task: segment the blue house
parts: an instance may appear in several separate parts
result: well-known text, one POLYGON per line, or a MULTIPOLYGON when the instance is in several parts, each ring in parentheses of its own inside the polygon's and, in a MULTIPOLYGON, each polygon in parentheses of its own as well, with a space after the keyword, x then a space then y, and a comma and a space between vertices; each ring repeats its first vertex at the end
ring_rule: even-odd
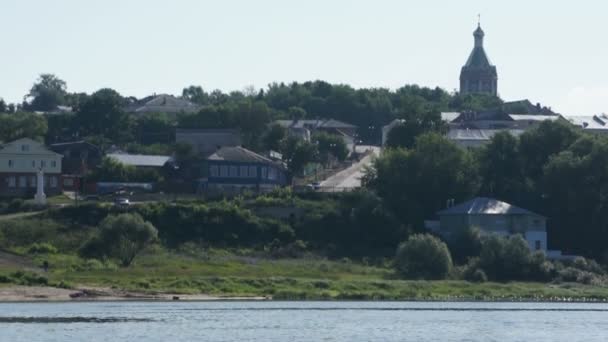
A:
POLYGON ((286 167, 281 162, 277 162, 241 147, 222 147, 207 158, 203 169, 206 177, 199 180, 197 189, 199 193, 210 195, 235 195, 247 191, 258 193, 267 192, 280 187, 286 186, 288 183, 286 167))

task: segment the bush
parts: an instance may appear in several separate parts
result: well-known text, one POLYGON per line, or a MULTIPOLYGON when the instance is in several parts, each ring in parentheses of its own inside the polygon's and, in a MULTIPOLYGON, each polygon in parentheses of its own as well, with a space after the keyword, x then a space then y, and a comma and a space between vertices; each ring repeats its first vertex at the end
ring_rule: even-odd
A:
POLYGON ((27 250, 28 254, 56 254, 58 251, 56 247, 49 243, 34 243, 27 250))
POLYGON ((418 234, 412 236, 398 247, 395 263, 398 272, 404 276, 409 278, 420 279, 445 279, 449 273, 452 267, 452 260, 447 245, 434 236, 423 234, 418 234))
POLYGON ((453 260, 458 263, 466 263, 471 257, 475 257, 480 255, 482 244, 481 231, 477 228, 468 228, 452 235, 447 242, 452 255, 453 260))
POLYGON ((82 247, 81 251, 81 255, 87 257, 106 257, 118 259, 123 267, 129 266, 140 251, 144 249, 147 245, 157 240, 157 229, 149 222, 144 221, 140 215, 136 214, 122 214, 115 216, 109 216, 101 222, 99 236, 93 238, 82 247))

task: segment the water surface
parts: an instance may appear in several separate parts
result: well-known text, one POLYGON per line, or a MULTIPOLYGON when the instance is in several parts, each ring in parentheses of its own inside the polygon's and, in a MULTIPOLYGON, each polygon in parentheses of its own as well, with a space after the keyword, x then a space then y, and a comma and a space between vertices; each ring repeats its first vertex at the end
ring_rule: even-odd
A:
POLYGON ((275 341, 279 342, 316 341, 529 341, 608 341, 608 304, 520 303, 436 303, 414 302, 162 302, 146 303, 138 302, 113 302, 107 303, 13 303, 0 304, 0 341, 85 341, 89 342, 106 341, 275 341))

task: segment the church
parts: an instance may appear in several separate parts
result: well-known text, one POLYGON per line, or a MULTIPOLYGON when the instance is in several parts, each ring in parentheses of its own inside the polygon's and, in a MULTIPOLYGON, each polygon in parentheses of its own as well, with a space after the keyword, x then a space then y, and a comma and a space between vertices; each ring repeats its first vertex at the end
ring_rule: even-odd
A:
POLYGON ((497 86, 498 80, 496 66, 492 65, 484 49, 484 38, 485 34, 479 23, 477 28, 474 32, 474 47, 465 65, 462 67, 460 77, 460 94, 480 93, 497 96, 498 92, 497 86))

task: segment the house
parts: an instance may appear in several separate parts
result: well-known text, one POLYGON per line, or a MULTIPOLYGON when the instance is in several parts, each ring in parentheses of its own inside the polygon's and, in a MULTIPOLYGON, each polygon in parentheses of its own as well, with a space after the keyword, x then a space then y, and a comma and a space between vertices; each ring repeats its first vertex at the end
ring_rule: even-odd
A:
POLYGON ((518 137, 526 131, 522 129, 505 129, 501 130, 495 129, 471 129, 451 128, 446 135, 447 139, 464 148, 478 148, 490 143, 495 134, 502 132, 507 132, 513 136, 518 137))
POLYGON ((521 234, 526 241, 530 249, 534 251, 543 251, 550 259, 573 259, 575 256, 562 255, 561 251, 549 250, 547 244, 547 232, 546 225, 547 219, 543 216, 505 202, 490 198, 478 197, 463 203, 451 206, 444 210, 437 212, 438 221, 426 221, 425 225, 427 229, 448 239, 454 234, 461 232, 469 228, 478 228, 482 233, 506 236, 521 234))
POLYGON ((313 120, 278 120, 274 122, 274 124, 286 128, 289 136, 293 136, 309 142, 311 137, 315 132, 324 132, 341 136, 343 138, 348 150, 353 151, 356 144, 356 140, 357 126, 356 126, 333 119, 317 119, 313 120))
POLYGON ((176 129, 176 142, 179 143, 187 144, 193 147, 193 151, 198 155, 206 157, 212 154, 221 147, 234 147, 239 146, 242 144, 240 132, 235 129, 176 129))
POLYGON ((257 193, 267 192, 280 187, 286 186, 288 182, 287 172, 285 166, 281 163, 277 162, 241 147, 222 147, 206 159, 204 168, 206 177, 199 180, 197 187, 197 191, 210 196, 217 195, 234 195, 242 193, 244 191, 251 191, 257 193))
POLYGON ((37 183, 37 171, 42 170, 44 174, 45 192, 48 195, 59 194, 62 190, 61 183, 62 173, 62 155, 47 149, 43 144, 28 138, 23 138, 3 145, 0 150, 0 196, 29 196, 35 194, 37 183))
POLYGON ((103 155, 102 151, 97 146, 84 141, 75 141, 73 142, 57 143, 49 146, 49 149, 63 156, 62 165, 62 183, 63 190, 70 191, 76 191, 81 189, 82 181, 88 171, 97 167, 101 162, 103 155))
POLYGON ((604 114, 598 115, 586 115, 568 116, 564 116, 564 119, 571 124, 587 132, 601 134, 608 134, 608 115, 604 114))
POLYGON ((159 170, 174 160, 171 156, 151 155, 128 154, 126 153, 111 153, 106 155, 109 158, 111 158, 125 165, 132 166, 138 169, 144 169, 159 170))
POLYGON ((533 127, 539 124, 544 121, 556 121, 562 118, 560 115, 550 115, 528 114, 509 114, 510 119, 513 120, 513 127, 521 129, 528 129, 533 127))
POLYGON ((127 112, 135 114, 152 113, 165 113, 169 114, 190 113, 198 113, 202 107, 185 99, 166 94, 161 94, 159 95, 153 95, 133 103, 126 108, 127 112))

